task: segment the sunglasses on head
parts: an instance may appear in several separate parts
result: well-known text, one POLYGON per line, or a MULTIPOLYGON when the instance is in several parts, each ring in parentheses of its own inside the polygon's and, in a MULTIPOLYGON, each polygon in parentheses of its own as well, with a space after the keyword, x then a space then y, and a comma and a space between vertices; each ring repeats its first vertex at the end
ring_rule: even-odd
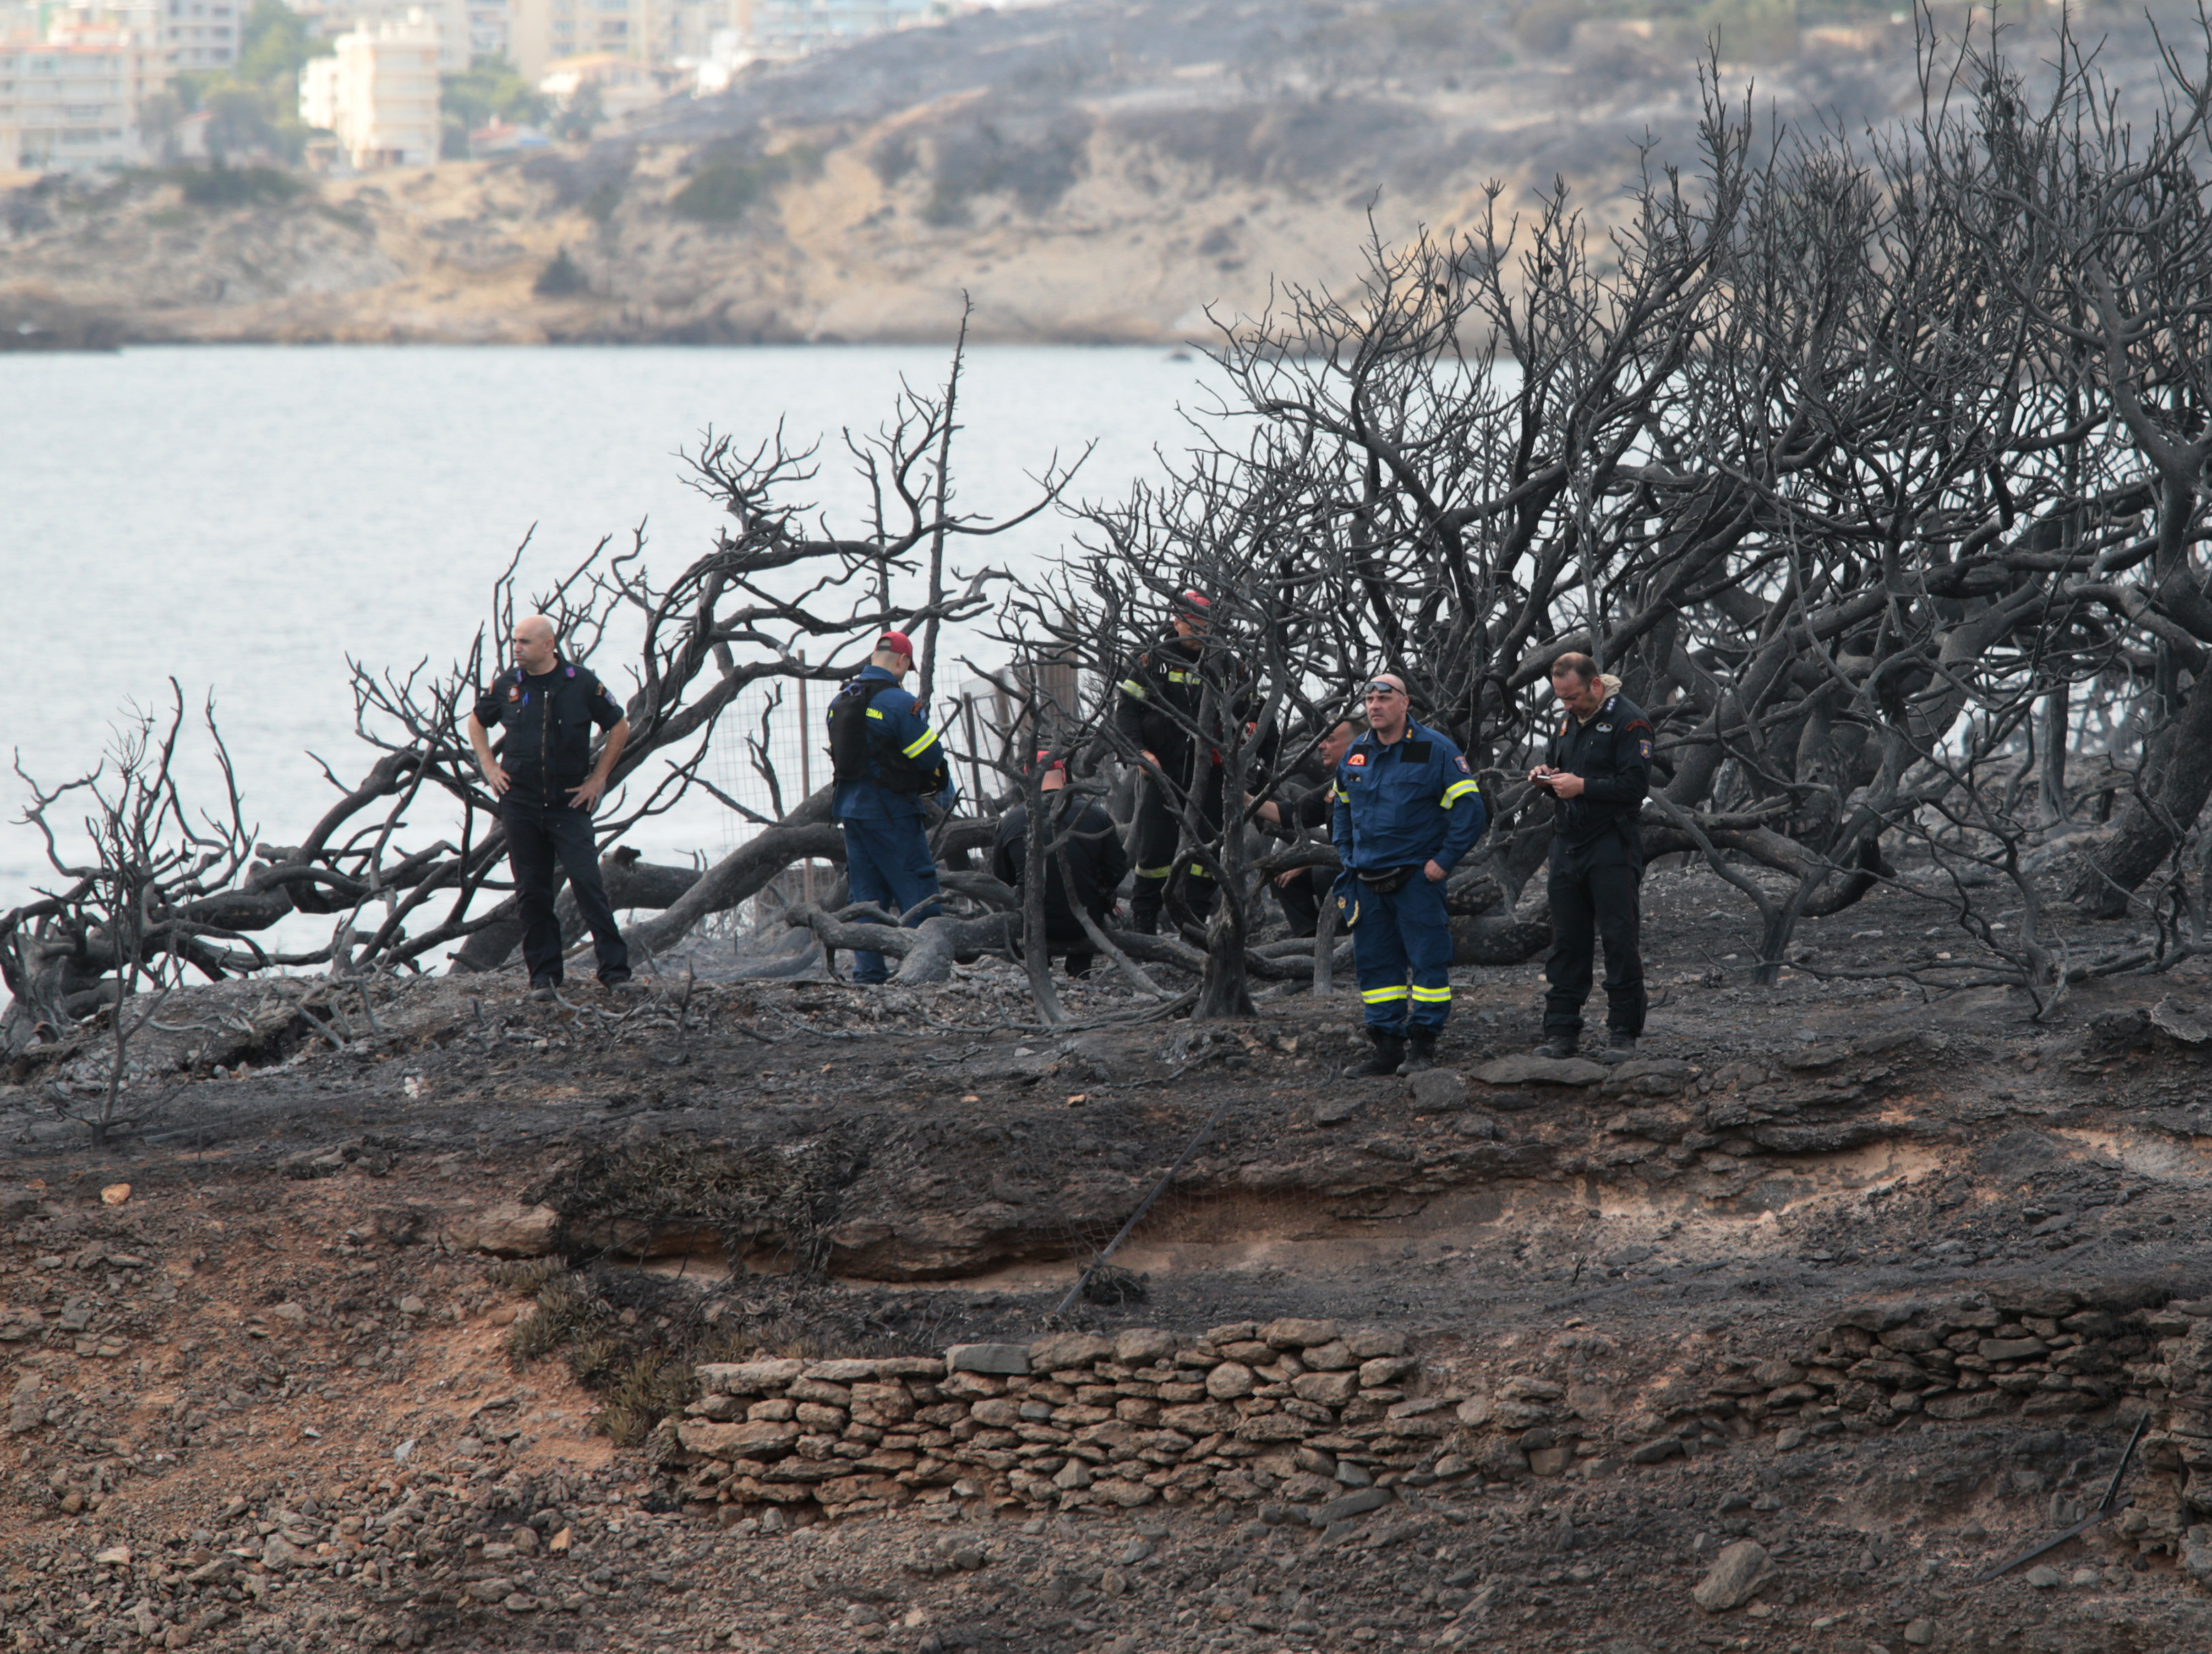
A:
POLYGON ((1404 690, 1395 684, 1378 680, 1370 683, 1366 686, 1365 694, 1370 696, 1379 695, 1388 696, 1405 694, 1404 690))

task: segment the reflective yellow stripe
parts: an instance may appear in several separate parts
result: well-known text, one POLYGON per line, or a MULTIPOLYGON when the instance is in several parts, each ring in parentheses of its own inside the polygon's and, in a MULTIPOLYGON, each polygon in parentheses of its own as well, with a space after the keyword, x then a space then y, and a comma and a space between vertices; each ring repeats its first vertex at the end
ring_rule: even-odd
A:
POLYGON ((1349 794, 1340 785, 1334 787, 1334 797, 1339 801, 1348 803, 1349 800, 1349 794))
POLYGON ((1148 698, 1146 690, 1136 680, 1122 680, 1120 685, 1121 690, 1133 698, 1141 699, 1148 698))
POLYGON ((1452 996, 1449 986, 1439 988, 1425 988, 1416 986, 1410 990, 1412 999, 1416 1001, 1434 1003, 1449 1002, 1452 996))
POLYGON ((1191 866, 1189 871, 1192 875, 1201 877, 1208 876, 1206 869, 1202 864, 1194 862, 1191 866))
POLYGON ((938 733, 933 729, 926 729, 922 735, 902 749, 905 756, 910 758, 917 757, 925 750, 938 739, 938 733))
POLYGON ((1195 672, 1170 671, 1165 674, 1168 682, 1177 684, 1184 684, 1196 681, 1198 676, 1195 672))
POLYGON ((1363 1000, 1370 1004, 1380 1003, 1407 998, 1408 988, 1402 985, 1362 991, 1363 1000))
POLYGON ((1139 867, 1135 869, 1136 876, 1142 878, 1164 879, 1170 877, 1173 870, 1171 866, 1160 867, 1139 867))
POLYGON ((871 718, 879 720, 884 719, 884 714, 876 708, 871 707, 866 709, 866 715, 871 718))
POLYGON ((1478 783, 1472 780, 1463 780, 1448 787, 1443 794, 1440 801, 1443 807, 1447 810, 1452 808, 1456 799, 1461 796, 1479 792, 1478 783))

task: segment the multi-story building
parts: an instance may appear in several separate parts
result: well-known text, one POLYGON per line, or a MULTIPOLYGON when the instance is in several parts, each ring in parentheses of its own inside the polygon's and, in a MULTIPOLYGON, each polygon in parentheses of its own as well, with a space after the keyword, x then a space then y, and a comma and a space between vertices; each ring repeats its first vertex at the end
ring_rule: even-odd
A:
POLYGON ((652 60, 650 9, 654 0, 513 0, 509 20, 509 55, 521 77, 534 86, 540 82, 555 63, 574 58, 607 54, 647 63, 652 60))
POLYGON ((84 170, 143 161, 145 149, 138 123, 139 106, 167 82, 162 46, 152 31, 76 22, 65 16, 49 21, 44 40, 0 37, 0 173, 84 170))
POLYGON ((301 114, 307 125, 331 131, 347 161, 356 169, 431 164, 440 154, 440 28, 438 21, 416 7, 404 18, 359 27, 336 38, 331 56, 310 59, 301 74, 301 114))
POLYGON ((509 58, 510 0, 465 0, 468 49, 472 61, 496 61, 509 58))
POLYGON ((161 41, 169 68, 187 72, 198 72, 228 68, 238 61, 245 6, 240 0, 163 0, 161 8, 161 41))
POLYGON ((371 28, 384 22, 404 23, 411 14, 418 11, 436 22, 440 30, 441 71, 453 73, 468 68, 475 49, 472 41, 476 6, 469 0, 287 0, 291 9, 307 22, 311 33, 319 38, 333 39, 348 31, 371 28))

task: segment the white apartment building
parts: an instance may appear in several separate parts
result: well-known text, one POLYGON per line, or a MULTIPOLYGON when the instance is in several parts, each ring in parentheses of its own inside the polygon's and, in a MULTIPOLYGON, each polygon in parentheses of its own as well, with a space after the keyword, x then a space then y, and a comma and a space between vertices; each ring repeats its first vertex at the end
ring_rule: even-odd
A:
POLYGON ((229 67, 238 60, 246 0, 162 0, 161 9, 161 40, 169 67, 177 70, 198 71, 229 67))
POLYGON ((46 40, 0 39, 0 173, 89 170, 104 166, 137 164, 145 158, 137 119, 139 104, 167 82, 162 47, 152 34, 125 27, 55 25, 46 40))
POLYGON ((385 22, 404 23, 411 14, 419 12, 435 22, 441 30, 441 71, 451 74, 468 68, 471 59, 474 7, 469 0, 286 0, 292 10, 307 22, 312 35, 331 40, 346 32, 368 29, 385 22))
POLYGON ((439 155, 441 131, 439 100, 441 38, 440 24, 417 7, 404 17, 358 28, 337 37, 332 55, 309 60, 301 75, 301 113, 307 125, 332 131, 349 161, 356 170, 432 164, 439 155))

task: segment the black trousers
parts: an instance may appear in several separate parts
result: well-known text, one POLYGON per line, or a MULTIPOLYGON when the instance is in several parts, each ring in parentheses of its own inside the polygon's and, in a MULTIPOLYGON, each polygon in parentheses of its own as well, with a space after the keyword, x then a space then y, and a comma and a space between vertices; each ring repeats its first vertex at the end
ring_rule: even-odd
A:
POLYGON ((1550 986, 1545 1000, 1544 1030, 1547 1035, 1578 1036, 1583 1027, 1583 1009, 1592 988, 1595 942, 1601 937, 1605 949, 1608 1031, 1633 1037, 1642 1034, 1648 1002, 1639 951, 1639 897, 1642 861, 1640 840, 1632 845, 1618 832, 1609 832, 1592 842, 1576 847, 1555 837, 1550 851, 1549 897, 1553 937, 1546 974, 1550 986))
POLYGON ((1274 894, 1295 937, 1310 939, 1316 935, 1321 903, 1330 897, 1338 874, 1335 869, 1316 867, 1299 870, 1287 884, 1273 885, 1274 894))
POLYGON ((523 951, 532 984, 548 981, 558 984, 563 977, 562 939, 555 907, 560 873, 564 872, 575 895, 579 909, 594 939, 600 980, 619 979, 629 974, 629 954, 610 907, 599 865, 589 812, 576 808, 543 806, 516 800, 511 794, 500 801, 499 818, 505 830, 524 929, 523 951))
MULTIPOLYGON (((1184 879, 1185 900, 1194 913, 1201 918, 1210 915, 1217 895, 1216 882, 1194 862, 1177 868, 1173 857, 1182 830, 1179 813, 1162 788, 1146 776, 1142 781, 1138 808, 1133 916, 1140 921, 1161 914, 1170 879, 1179 874, 1184 879)), ((1220 768, 1206 760, 1196 781, 1198 807, 1209 835, 1218 833, 1223 821, 1224 775, 1220 768)), ((1178 773, 1178 766, 1163 754, 1163 766, 1171 775, 1178 773)))

